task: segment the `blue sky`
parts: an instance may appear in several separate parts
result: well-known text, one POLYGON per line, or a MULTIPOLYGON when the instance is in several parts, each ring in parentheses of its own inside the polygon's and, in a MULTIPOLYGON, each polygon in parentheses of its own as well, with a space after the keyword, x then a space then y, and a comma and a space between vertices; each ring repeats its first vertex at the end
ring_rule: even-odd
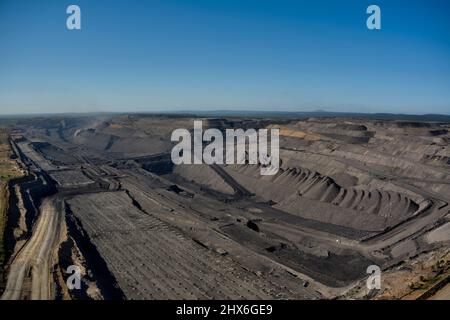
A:
POLYGON ((48 1, 0 0, 0 114, 34 113, 45 112, 217 110, 312 111, 318 109, 353 112, 434 113, 450 114, 450 1, 443 0, 415 1, 394 0, 384 1, 344 0, 340 1, 226 0, 96 0, 48 1), (366 7, 371 4, 380 5, 382 13, 382 31, 371 31, 366 28, 366 7), (80 5, 82 13, 82 31, 66 30, 66 7, 71 4, 80 5))

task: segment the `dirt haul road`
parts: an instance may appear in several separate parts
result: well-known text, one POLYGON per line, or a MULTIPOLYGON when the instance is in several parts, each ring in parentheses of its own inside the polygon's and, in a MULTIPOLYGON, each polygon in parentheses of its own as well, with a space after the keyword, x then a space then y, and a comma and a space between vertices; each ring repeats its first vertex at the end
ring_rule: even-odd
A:
POLYGON ((57 210, 57 202, 55 198, 50 198, 44 200, 41 206, 40 215, 35 225, 32 236, 22 248, 13 260, 11 264, 6 287, 1 300, 15 300, 27 298, 34 300, 45 300, 52 299, 53 295, 51 287, 51 276, 50 272, 52 265, 52 255, 56 244, 57 246, 62 221, 61 210, 57 210), (29 286, 28 276, 31 272, 31 289, 29 286))

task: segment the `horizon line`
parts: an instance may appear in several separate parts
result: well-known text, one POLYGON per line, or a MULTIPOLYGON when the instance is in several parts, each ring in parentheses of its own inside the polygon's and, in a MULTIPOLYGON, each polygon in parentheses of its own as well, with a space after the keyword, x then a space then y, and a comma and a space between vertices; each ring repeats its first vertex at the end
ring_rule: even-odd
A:
POLYGON ((252 110, 230 109, 219 109, 203 110, 190 109, 186 110, 160 111, 90 111, 68 112, 41 112, 19 113, 0 113, 0 117, 19 117, 30 116, 75 115, 104 114, 173 114, 191 114, 196 113, 200 114, 213 113, 230 113, 253 114, 321 114, 319 113, 328 114, 357 115, 382 115, 405 116, 415 116, 419 117, 432 116, 450 116, 450 113, 447 114, 443 113, 427 113, 423 114, 415 113, 377 112, 365 112, 343 111, 332 111, 321 109, 306 111, 278 110, 274 111, 266 110, 252 110))

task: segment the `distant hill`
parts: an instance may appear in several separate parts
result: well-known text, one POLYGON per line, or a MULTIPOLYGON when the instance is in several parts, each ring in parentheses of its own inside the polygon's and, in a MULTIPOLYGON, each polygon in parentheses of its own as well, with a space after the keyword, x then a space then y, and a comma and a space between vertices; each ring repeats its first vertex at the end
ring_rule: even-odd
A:
POLYGON ((395 120, 412 121, 441 122, 450 123, 450 115, 434 114, 415 115, 409 114, 372 113, 335 112, 320 110, 305 112, 275 111, 216 110, 204 111, 188 110, 184 111, 179 111, 157 112, 106 112, 84 113, 73 113, 41 114, 19 115, 0 115, 0 125, 4 126, 14 124, 17 120, 21 120, 33 118, 51 118, 55 117, 59 118, 96 117, 105 117, 117 115, 152 116, 162 115, 180 117, 237 117, 268 118, 354 118, 378 120, 395 120))
POLYGON ((166 114, 180 114, 187 115, 221 117, 219 116, 236 117, 268 117, 311 118, 309 117, 326 118, 334 117, 343 118, 355 118, 387 120, 425 121, 434 122, 450 122, 450 115, 432 114, 417 115, 405 114, 377 113, 363 113, 341 112, 332 112, 321 110, 306 112, 273 111, 248 111, 226 110, 216 110, 214 111, 191 111, 169 112, 166 114))

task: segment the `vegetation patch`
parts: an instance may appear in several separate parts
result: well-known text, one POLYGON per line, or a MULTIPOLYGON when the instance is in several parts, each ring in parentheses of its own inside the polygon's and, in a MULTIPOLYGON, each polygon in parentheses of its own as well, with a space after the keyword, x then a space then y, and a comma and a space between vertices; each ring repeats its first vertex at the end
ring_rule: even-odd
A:
POLYGON ((7 215, 8 205, 8 193, 7 186, 10 179, 21 176, 22 173, 16 162, 10 158, 11 154, 11 150, 10 145, 8 139, 8 133, 6 129, 0 129, 0 265, 3 264, 5 255, 4 242, 4 230, 6 226, 7 215))

